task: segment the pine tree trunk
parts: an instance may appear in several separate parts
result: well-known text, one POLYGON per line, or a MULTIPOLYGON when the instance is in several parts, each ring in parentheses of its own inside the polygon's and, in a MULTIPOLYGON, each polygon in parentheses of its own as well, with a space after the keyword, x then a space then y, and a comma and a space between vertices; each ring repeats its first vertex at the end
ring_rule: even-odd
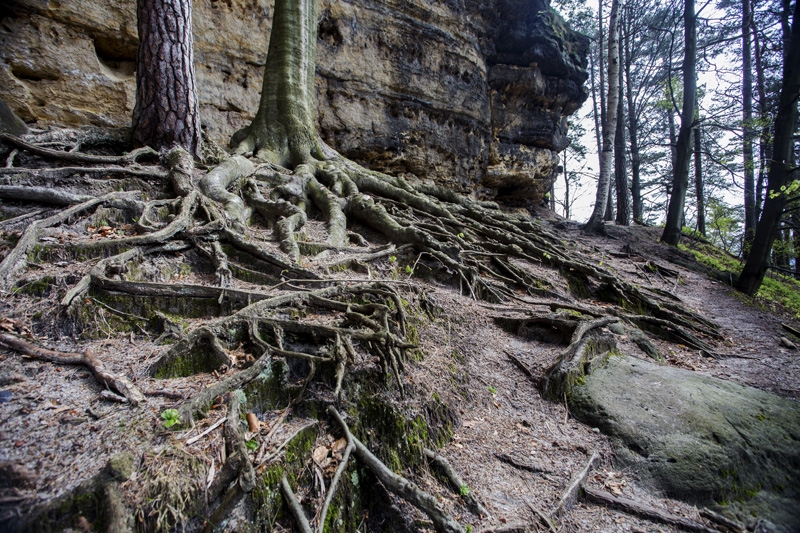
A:
POLYGON ((695 181, 695 190, 697 201, 697 230, 701 235, 706 236, 705 219, 705 209, 704 182, 702 166, 702 131, 699 127, 694 130, 693 140, 694 138, 694 159, 695 181))
POLYGON ((742 0, 742 89, 743 143, 744 183, 745 239, 743 253, 745 258, 753 238, 757 221, 753 144, 755 134, 753 130, 752 111, 753 89, 751 42, 751 17, 750 0, 742 0))
POLYGON ((768 103, 766 95, 764 69, 762 50, 763 50, 758 31, 753 20, 752 29, 755 61, 756 83, 758 98, 758 104, 759 116, 761 127, 759 134, 759 169, 756 188, 756 220, 760 219, 764 194, 764 185, 771 151, 770 140, 770 129, 768 125, 768 103))
POLYGON ((696 19, 694 11, 694 0, 685 0, 684 15, 684 30, 685 48, 683 66, 683 79, 684 85, 681 121, 676 147, 675 167, 673 169, 673 185, 667 215, 666 224, 661 239, 665 244, 677 245, 680 239, 683 221, 685 198, 688 187, 688 173, 692 153, 691 136, 694 121, 696 100, 696 19))
POLYGON ((643 224, 643 201, 641 191, 640 164, 640 158, 638 142, 638 123, 633 96, 632 80, 631 75, 631 65, 632 61, 630 47, 630 31, 625 31, 623 38, 625 44, 624 48, 625 54, 624 60, 626 85, 626 96, 628 112, 628 124, 631 164, 631 181, 632 211, 633 221, 639 224, 643 224))
POLYGON ((793 254, 794 264, 794 275, 795 279, 800 279, 800 212, 794 211, 791 216, 791 220, 793 228, 792 231, 793 254))
MULTIPOLYGON (((616 222, 619 225, 626 226, 630 225, 631 211, 631 203, 625 156, 624 121, 623 78, 623 73, 620 67, 618 74, 618 88, 617 125, 615 134, 614 151, 614 164, 616 197, 617 201, 616 222)), ((622 57, 622 44, 620 41, 619 46, 619 56, 622 57)))
POLYGON ((620 66, 619 61, 618 33, 619 21, 619 0, 612 0, 608 36, 608 91, 607 106, 603 128, 603 145, 597 192, 594 209, 592 214, 584 229, 586 233, 595 233, 603 231, 603 219, 609 198, 610 179, 613 162, 613 148, 617 117, 616 109, 618 104, 619 94, 618 88, 619 78, 618 74, 620 66))
POLYGON ((786 204, 787 195, 780 192, 793 178, 797 171, 794 155, 793 136, 798 118, 798 99, 800 95, 800 2, 795 2, 791 31, 784 36, 784 40, 788 45, 784 53, 783 78, 775 120, 772 156, 769 167, 767 190, 778 193, 774 195, 768 194, 764 203, 764 209, 756 228, 756 233, 745 266, 737 281, 736 288, 740 291, 751 296, 757 292, 760 287, 767 269, 772 245, 780 226, 780 220, 786 204))
POLYGON ((190 0, 137 0, 138 29, 140 41, 137 59, 137 81, 136 102, 132 123, 134 145, 149 146, 159 150, 180 146, 195 156, 199 154, 201 139, 200 119, 193 62, 192 13, 190 0))

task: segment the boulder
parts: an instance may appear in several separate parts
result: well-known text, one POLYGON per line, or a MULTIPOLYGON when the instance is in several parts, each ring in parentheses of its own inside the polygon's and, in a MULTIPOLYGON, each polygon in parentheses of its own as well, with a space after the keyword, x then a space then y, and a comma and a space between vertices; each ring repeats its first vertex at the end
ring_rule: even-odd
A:
POLYGON ((791 532, 800 529, 800 403, 753 388, 673 367, 660 365, 628 356, 612 356, 602 364, 592 363, 591 371, 570 388, 570 407, 578 418, 599 428, 614 439, 619 460, 634 471, 644 482, 664 494, 710 508, 743 523, 751 523, 760 518, 773 523, 769 530, 791 532))

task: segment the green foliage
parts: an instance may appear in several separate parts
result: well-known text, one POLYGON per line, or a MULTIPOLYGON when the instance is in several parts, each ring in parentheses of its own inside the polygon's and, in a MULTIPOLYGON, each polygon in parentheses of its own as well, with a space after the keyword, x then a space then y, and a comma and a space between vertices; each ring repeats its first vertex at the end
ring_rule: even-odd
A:
POLYGON ((463 496, 467 496, 471 491, 470 487, 466 485, 462 485, 460 488, 460 495, 463 496))
POLYGON ((797 192, 800 188, 800 180, 795 180, 786 185, 782 185, 778 191, 772 190, 769 191, 770 198, 776 198, 782 195, 790 196, 797 192))
POLYGON ((180 424, 179 411, 176 409, 166 409, 161 413, 161 417, 164 422, 164 426, 168 429, 180 424))
POLYGON ((245 445, 250 452, 254 451, 258 449, 258 443, 255 439, 251 439, 247 441, 246 440, 245 445))
POLYGON ((491 394, 495 394, 497 393, 497 389, 493 386, 489 385, 488 388, 488 389, 491 394))
POLYGON ((743 236, 743 213, 740 207, 731 207, 721 200, 712 197, 708 199, 706 209, 706 218, 707 238, 716 245, 722 248, 723 251, 732 253, 738 255, 741 251, 741 244, 743 236))

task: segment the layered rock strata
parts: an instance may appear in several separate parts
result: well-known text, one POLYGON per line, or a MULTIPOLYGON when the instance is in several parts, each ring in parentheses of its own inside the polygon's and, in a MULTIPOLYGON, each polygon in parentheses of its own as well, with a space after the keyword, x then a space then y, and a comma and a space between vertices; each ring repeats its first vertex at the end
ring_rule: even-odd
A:
MULTIPOLYGON (((587 39, 571 31, 544 0, 502 0, 487 3, 470 0, 321 0, 317 76, 317 118, 322 138, 345 155, 375 170, 440 182, 456 190, 518 206, 540 202, 558 171, 558 152, 566 146, 566 119, 585 99, 587 39)), ((137 44, 134 0, 12 0, 0 9, 0 94, 20 118, 37 126, 54 125, 128 126, 135 94, 134 64, 137 44)), ((232 133, 250 121, 257 108, 273 4, 267 0, 195 0, 194 5, 195 53, 202 122, 213 139, 225 145, 232 133)))

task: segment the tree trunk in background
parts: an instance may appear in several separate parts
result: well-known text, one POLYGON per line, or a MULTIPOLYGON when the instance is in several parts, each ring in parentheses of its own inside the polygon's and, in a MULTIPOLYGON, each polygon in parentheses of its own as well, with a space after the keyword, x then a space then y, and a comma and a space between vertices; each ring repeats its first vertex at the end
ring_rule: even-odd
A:
POLYGON ((600 43, 598 47, 599 86, 600 108, 600 119, 601 131, 604 131, 608 114, 606 105, 605 80, 605 72, 604 68, 608 68, 604 53, 604 45, 605 41, 603 11, 603 0, 598 0, 598 43, 600 43))
POLYGON ((614 220, 614 214, 615 210, 614 206, 615 186, 614 180, 609 179, 609 192, 608 192, 606 205, 603 217, 604 222, 610 222, 614 220))
MULTIPOLYGON (((602 138, 601 134, 602 124, 602 116, 598 109, 597 92, 598 90, 595 81, 595 73, 594 54, 589 54, 590 66, 591 89, 591 93, 593 108, 593 114, 595 134, 598 158, 598 165, 602 165, 602 138)), ((599 91, 602 92, 602 86, 599 91)), ((602 65, 599 69, 602 70, 602 65)))
POLYGON ((638 123, 633 95, 631 72, 631 65, 632 61, 630 47, 630 32, 626 30, 623 35, 624 45, 624 62, 626 85, 626 96, 628 112, 628 126, 630 147, 631 167, 631 179, 632 213, 634 223, 643 224, 643 202, 641 192, 640 163, 640 158, 638 142, 638 123))
POLYGON ((792 232, 793 253, 794 265, 794 276, 796 279, 800 279, 800 212, 794 211, 791 216, 791 222, 793 227, 792 232))
POLYGON ((702 166, 702 129, 698 127, 694 131, 693 137, 694 141, 694 159, 695 181, 695 190, 697 201, 697 230, 701 235, 706 236, 705 219, 705 207, 704 186, 702 166))
POLYGON ((181 146, 195 156, 199 154, 201 139, 200 120, 193 61, 192 13, 190 0, 137 0, 139 43, 137 59, 137 79, 136 102, 132 123, 132 133, 134 144, 138 146, 150 146, 158 150, 181 146))
POLYGON ((570 186, 567 163, 567 150, 563 150, 563 164, 565 186, 563 208, 564 206, 564 218, 568 220, 570 219, 570 186))
POLYGON ((613 163, 613 143, 617 125, 617 119, 616 108, 618 104, 619 93, 618 86, 619 78, 618 74, 620 66, 619 61, 618 31, 619 21, 618 11, 619 5, 618 0, 612 0, 608 36, 608 91, 607 106, 603 128, 603 144, 601 166, 599 174, 597 194, 593 212, 584 230, 587 234, 596 233, 604 231, 603 218, 607 205, 609 194, 611 171, 613 163))
POLYGON ((744 183, 744 205, 745 215, 743 255, 745 259, 754 235, 757 221, 756 206, 755 175, 754 171, 755 167, 753 151, 753 140, 755 135, 752 116, 753 84, 751 42, 751 15, 750 0, 742 0, 742 99, 743 105, 742 109, 743 145, 744 183))
MULTIPOLYGON (((616 128, 614 146, 614 165, 616 196, 616 224, 626 226, 630 225, 631 213, 631 203, 629 185, 627 174, 625 155, 623 80, 623 72, 621 68, 618 71, 618 98, 616 128)), ((622 44, 620 40, 618 54, 622 58, 622 44)))
POLYGON ((793 139, 798 117, 798 98, 800 98, 800 2, 795 2, 791 33, 783 37, 788 46, 784 53, 783 78, 775 120, 772 157, 770 160, 767 187, 768 193, 765 200, 762 215, 757 225, 749 256, 737 281, 736 288, 740 291, 751 296, 757 292, 760 287, 768 266, 770 251, 779 228, 780 222, 787 200, 787 195, 781 191, 792 179, 797 170, 795 165, 793 139))
POLYGON ((764 195, 764 184, 766 177, 767 167, 767 162, 770 156, 770 129, 768 125, 768 104, 766 95, 762 49, 758 31, 753 20, 752 30, 755 58, 756 85, 758 96, 758 105, 760 125, 759 142, 759 169, 756 188, 756 220, 760 219, 762 206, 764 195))
POLYGON ((673 170, 673 184, 668 209, 666 223, 661 239, 665 243, 674 246, 678 244, 681 234, 685 198, 688 187, 688 179, 689 165, 692 153, 691 136, 695 116, 696 98, 696 19, 694 11, 694 0, 685 0, 684 7, 684 35, 685 45, 684 58, 682 70, 684 87, 683 96, 683 105, 681 113, 681 123, 676 146, 676 155, 675 166, 673 170))

